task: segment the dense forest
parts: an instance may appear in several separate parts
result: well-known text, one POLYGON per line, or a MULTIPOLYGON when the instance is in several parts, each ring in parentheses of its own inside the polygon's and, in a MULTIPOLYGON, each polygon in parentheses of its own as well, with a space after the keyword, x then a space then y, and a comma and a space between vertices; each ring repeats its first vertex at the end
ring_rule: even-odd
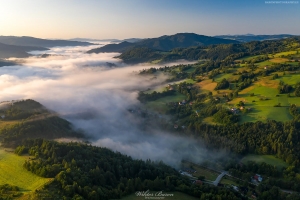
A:
POLYGON ((45 186, 40 190, 35 192, 34 197, 36 199, 111 199, 117 199, 137 191, 149 190, 164 191, 179 191, 193 196, 200 197, 200 199, 213 199, 217 197, 219 199, 246 199, 239 194, 226 189, 204 185, 192 184, 190 180, 182 176, 174 169, 160 162, 136 160, 117 152, 113 152, 109 149, 78 143, 59 143, 38 139, 36 140, 27 140, 23 142, 21 146, 17 148, 16 153, 20 154, 19 150, 23 149, 23 153, 28 153, 36 158, 24 163, 24 168, 40 176, 54 178, 53 182, 45 186))
POLYGON ((52 139, 64 137, 77 137, 84 138, 83 134, 78 132, 74 130, 70 122, 66 120, 61 118, 54 113, 52 113, 39 103, 33 100, 32 99, 18 101, 8 102, 0 112, 2 112, 2 122, 9 122, 13 120, 14 123, 12 123, 8 126, 1 126, 0 133, 0 139, 2 146, 9 147, 15 147, 19 145, 24 139, 32 138, 39 138, 52 139))
POLYGON ((87 52, 88 53, 112 52, 123 52, 132 48, 139 48, 143 47, 151 49, 155 51, 170 51, 175 48, 185 48, 193 46, 200 46, 216 44, 222 44, 239 43, 238 41, 219 38, 201 35, 199 35, 192 33, 176 33, 178 34, 168 36, 166 35, 156 38, 142 39, 132 43, 126 41, 118 44, 109 44, 102 47, 93 49, 87 52))
POLYGON ((255 41, 250 42, 246 43, 234 44, 223 44, 204 46, 197 46, 186 48, 175 48, 167 52, 160 52, 155 50, 147 47, 147 49, 152 49, 144 52, 141 58, 140 49, 142 47, 133 47, 128 50, 124 51, 119 57, 125 62, 135 63, 140 62, 150 62, 156 60, 160 60, 161 63, 166 62, 175 61, 180 59, 191 60, 199 60, 206 59, 214 61, 233 62, 234 59, 240 58, 244 56, 255 55, 259 55, 272 54, 283 51, 292 49, 291 44, 295 42, 299 42, 299 37, 293 37, 291 38, 283 39, 279 40, 255 41), (152 52, 156 52, 155 54, 152 52))

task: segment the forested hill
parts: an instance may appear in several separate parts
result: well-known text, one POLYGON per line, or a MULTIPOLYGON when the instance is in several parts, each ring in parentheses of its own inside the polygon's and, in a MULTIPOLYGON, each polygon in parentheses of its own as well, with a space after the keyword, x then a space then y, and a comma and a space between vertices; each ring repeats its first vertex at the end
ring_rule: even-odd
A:
POLYGON ((165 51, 169 51, 175 48, 184 48, 193 46, 206 45, 219 44, 223 44, 240 43, 237 41, 231 40, 212 37, 209 36, 199 35, 192 33, 178 33, 178 34, 167 36, 167 35, 156 38, 151 38, 142 40, 134 43, 124 42, 117 44, 111 45, 111 44, 86 52, 88 53, 111 52, 123 52, 127 49, 131 47, 146 47, 154 50, 165 51))
POLYGON ((93 53, 110 52, 123 52, 130 47, 133 47, 134 45, 134 43, 130 43, 130 42, 125 41, 123 42, 122 42, 118 44, 109 44, 99 48, 97 48, 87 51, 87 53, 93 53))
POLYGON ((217 38, 208 36, 193 34, 195 33, 179 33, 174 35, 168 36, 162 36, 158 38, 154 38, 143 40, 137 43, 137 45, 149 47, 149 48, 162 51, 169 51, 175 48, 184 48, 194 46, 210 45, 215 44, 226 44, 239 43, 239 42, 232 40, 217 38))
POLYGON ((84 46, 91 45, 93 44, 88 42, 84 42, 65 40, 55 40, 43 39, 25 36, 20 37, 12 36, 0 36, 0 43, 6 44, 9 45, 28 46, 50 47, 59 46, 84 46))
POLYGON ((37 102, 31 99, 11 102, 2 102, 0 105, 0 141, 2 146, 9 147, 14 147, 20 144, 20 142, 26 139, 42 138, 47 139, 53 139, 65 137, 83 137, 83 135, 73 130, 70 122, 61 118, 56 114, 47 110, 44 106, 37 102))
POLYGON ((244 35, 223 35, 213 36, 219 38, 235 40, 237 41, 244 42, 257 41, 270 40, 283 39, 295 36, 295 35, 286 34, 268 35, 257 35, 248 34, 244 35))
POLYGON ((0 44, 0 58, 7 58, 11 57, 24 58, 29 56, 31 55, 27 53, 28 51, 39 50, 46 50, 48 49, 43 47, 29 46, 23 46, 9 45, 1 43, 0 44))
POLYGON ((193 61, 204 59, 212 60, 216 61, 229 60, 234 61, 232 60, 246 56, 264 54, 280 52, 286 50, 290 50, 294 47, 291 45, 295 42, 299 42, 300 37, 294 37, 290 38, 278 40, 254 41, 246 43, 232 44, 222 44, 205 46, 201 46, 185 48, 176 48, 168 52, 154 51, 153 49, 147 51, 148 53, 143 52, 143 56, 140 60, 141 55, 140 48, 136 47, 128 50, 124 52, 119 56, 123 61, 127 63, 138 62, 153 62, 153 61, 162 63, 167 62, 175 61, 181 59, 193 61), (155 56, 152 55, 155 53, 155 56))
POLYGON ((209 199, 213 196, 217 196, 221 199, 247 199, 239 194, 224 188, 212 187, 208 185, 201 186, 196 184, 192 184, 190 180, 182 176, 174 169, 160 162, 156 163, 149 161, 135 160, 128 156, 113 152, 105 148, 76 143, 60 143, 42 140, 29 140, 25 142, 15 150, 17 154, 28 153, 36 158, 25 162, 23 166, 25 169, 43 177, 54 178, 53 182, 47 185, 31 194, 30 199, 38 200, 43 199, 92 199, 99 200, 118 199, 126 195, 134 193, 136 191, 163 191, 163 193, 178 191, 197 197, 202 197, 202 199, 209 199))

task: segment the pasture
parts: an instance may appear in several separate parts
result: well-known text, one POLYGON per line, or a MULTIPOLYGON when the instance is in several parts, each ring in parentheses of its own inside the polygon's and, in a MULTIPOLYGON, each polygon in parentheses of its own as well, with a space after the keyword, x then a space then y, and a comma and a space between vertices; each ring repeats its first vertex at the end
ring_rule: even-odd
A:
POLYGON ((241 113, 241 123, 248 122, 254 122, 259 120, 262 121, 270 120, 283 121, 287 121, 293 119, 289 112, 289 108, 290 104, 299 104, 300 100, 300 97, 288 97, 287 94, 278 94, 277 89, 273 88, 275 84, 271 84, 274 82, 271 79, 270 82, 265 81, 265 83, 261 82, 247 88, 240 92, 239 97, 230 102, 232 106, 236 105, 240 101, 244 101, 246 108, 251 108, 251 110, 246 113, 241 113), (275 107, 273 106, 280 104, 282 107, 275 107), (255 96, 249 96, 252 92, 255 96))
POLYGON ((285 83, 290 85, 294 85, 299 82, 300 82, 300 74, 287 74, 283 76, 282 76, 279 78, 278 79, 283 81, 285 83))
POLYGON ((52 180, 52 179, 40 177, 28 171, 23 168, 23 165, 25 161, 29 157, 15 155, 14 153, 8 152, 2 148, 0 148, 0 185, 7 184, 14 185, 19 187, 21 192, 26 193, 33 191, 39 188, 45 184, 46 183, 52 180))
POLYGON ((204 80, 199 83, 195 84, 198 86, 203 90, 208 91, 209 91, 213 92, 217 84, 217 82, 212 82, 212 80, 210 79, 206 80, 204 80))
POLYGON ((199 166, 199 165, 194 164, 185 162, 182 162, 182 167, 187 168, 191 168, 197 171, 193 174, 194 177, 205 176, 205 180, 208 180, 213 181, 217 178, 219 174, 215 172, 199 166))
POLYGON ((249 154, 242 158, 241 162, 245 164, 249 161, 253 161, 259 163, 264 162, 271 165, 275 166, 279 168, 287 167, 289 165, 282 160, 272 155, 259 155, 249 154))
POLYGON ((154 101, 150 101, 146 103, 146 108, 155 110, 161 113, 165 113, 167 109, 168 104, 167 106, 166 104, 172 102, 178 102, 183 100, 187 97, 185 95, 181 94, 178 92, 176 92, 175 95, 163 97, 164 98, 160 98, 154 101))
POLYGON ((237 183, 236 179, 229 177, 225 175, 221 180, 220 183, 222 184, 231 186, 232 185, 238 186, 241 185, 237 183))
POLYGON ((224 79, 224 78, 228 80, 230 78, 234 75, 226 73, 224 74, 223 72, 222 74, 218 74, 218 75, 214 77, 214 80, 217 82, 219 82, 224 79))

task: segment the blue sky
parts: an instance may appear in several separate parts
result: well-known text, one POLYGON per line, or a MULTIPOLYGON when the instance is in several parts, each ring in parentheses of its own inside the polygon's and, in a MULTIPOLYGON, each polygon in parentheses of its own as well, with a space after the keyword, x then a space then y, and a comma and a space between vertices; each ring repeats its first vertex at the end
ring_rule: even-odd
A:
POLYGON ((125 38, 138 37, 143 38, 174 34, 180 32, 192 32, 205 35, 238 34, 244 34, 248 33, 259 34, 277 34, 281 33, 300 34, 300 28, 299 24, 300 16, 300 2, 294 1, 294 3, 268 3, 262 0, 169 0, 53 0, 49 1, 43 0, 1 0, 0 9, 0 35, 25 35, 46 38, 68 38, 81 37, 102 39, 113 38, 125 38))

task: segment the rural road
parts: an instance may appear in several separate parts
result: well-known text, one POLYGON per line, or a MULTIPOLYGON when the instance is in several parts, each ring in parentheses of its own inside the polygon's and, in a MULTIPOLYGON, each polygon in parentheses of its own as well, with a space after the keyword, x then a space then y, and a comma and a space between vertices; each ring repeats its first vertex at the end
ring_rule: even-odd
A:
POLYGON ((216 179, 216 180, 212 182, 214 184, 212 185, 218 186, 218 185, 220 181, 223 177, 224 176, 228 173, 227 171, 223 171, 216 179))

